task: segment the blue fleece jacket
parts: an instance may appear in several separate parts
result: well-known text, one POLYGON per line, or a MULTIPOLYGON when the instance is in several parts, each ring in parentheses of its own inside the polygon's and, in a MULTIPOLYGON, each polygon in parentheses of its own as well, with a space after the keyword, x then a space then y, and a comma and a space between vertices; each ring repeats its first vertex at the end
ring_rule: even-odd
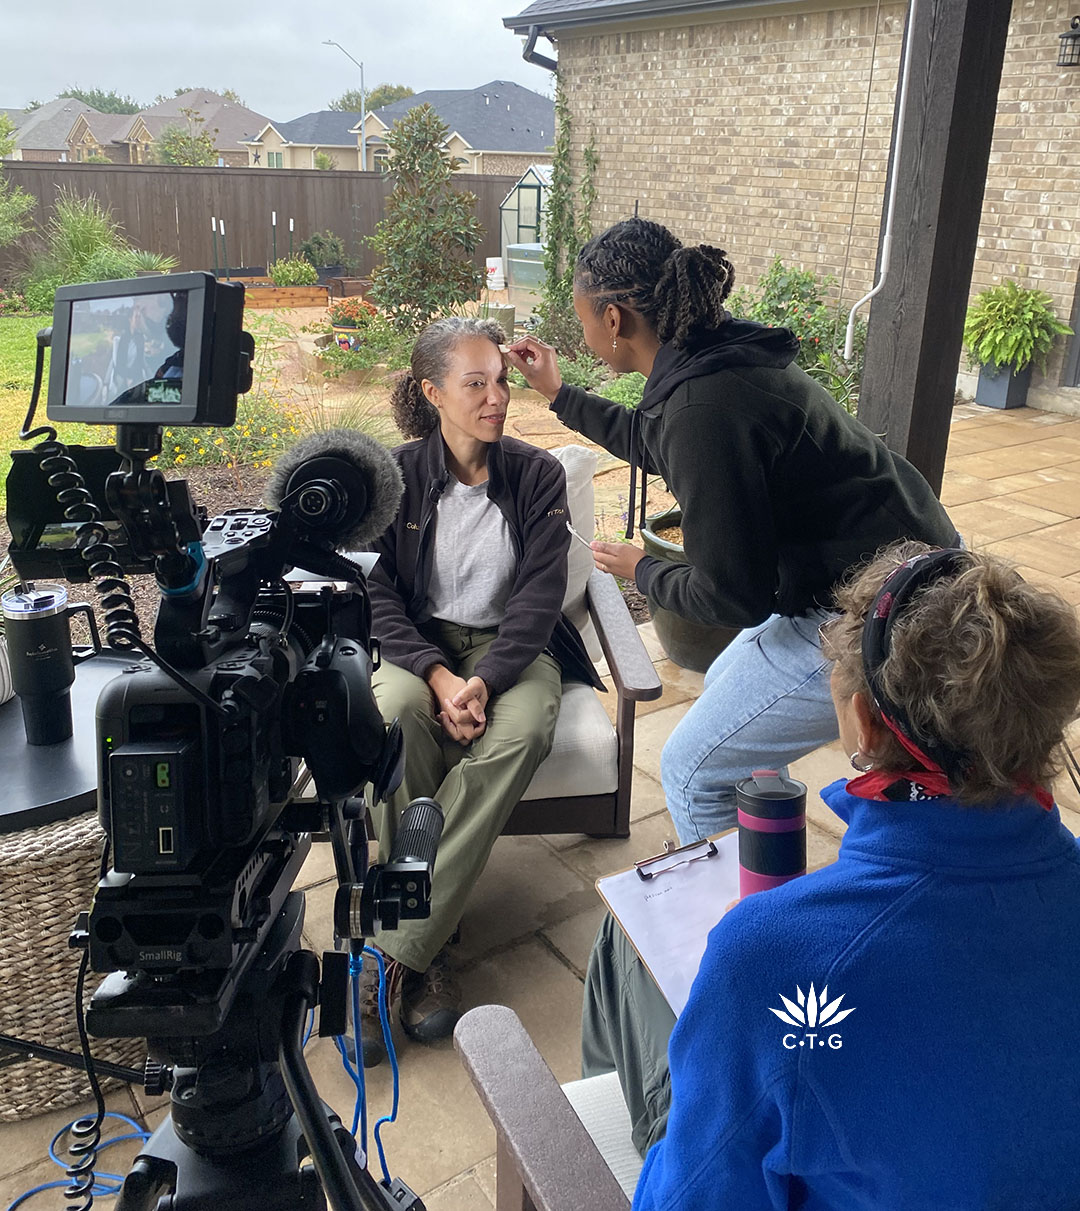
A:
POLYGON ((958 807, 949 800, 898 803, 857 800, 837 781, 822 797, 849 824, 836 864, 741 902, 714 928, 688 1003, 669 1041, 672 1105, 666 1137, 648 1153, 634 1200, 634 1211, 753 1211, 762 1208, 850 1211, 1080 1208, 1080 1151, 1076 1122, 1080 1099, 1080 846, 1053 812, 1025 802, 991 810, 958 807))

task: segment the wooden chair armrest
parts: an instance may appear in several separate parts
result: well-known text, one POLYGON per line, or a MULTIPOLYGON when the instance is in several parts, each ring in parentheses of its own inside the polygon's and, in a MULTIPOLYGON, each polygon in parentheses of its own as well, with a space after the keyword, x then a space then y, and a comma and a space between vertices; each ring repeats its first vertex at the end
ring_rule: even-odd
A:
POLYGON ((627 1198, 514 1011, 505 1006, 489 1005, 473 1009, 464 1015, 454 1031, 454 1045, 495 1127, 499 1144, 499 1162, 510 1162, 525 1191, 519 1203, 509 1193, 506 1174, 497 1174, 500 1207, 534 1208, 538 1211, 576 1211, 587 1206, 592 1211, 628 1211, 627 1198))
POLYGON ((618 696, 634 701, 646 701, 658 698, 662 691, 662 686, 615 580, 609 573, 594 568, 586 585, 586 601, 597 631, 618 696))

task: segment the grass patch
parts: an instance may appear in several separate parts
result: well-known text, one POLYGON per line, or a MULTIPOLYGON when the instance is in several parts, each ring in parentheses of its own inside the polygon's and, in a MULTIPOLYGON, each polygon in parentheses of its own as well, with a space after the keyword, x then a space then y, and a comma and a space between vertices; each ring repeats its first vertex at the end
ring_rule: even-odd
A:
MULTIPOLYGON (((36 352, 36 334, 38 330, 51 324, 51 317, 43 316, 25 317, 0 317, 0 392, 22 390, 28 395, 32 386, 36 352)), ((46 374, 48 367, 48 349, 46 355, 46 374)))

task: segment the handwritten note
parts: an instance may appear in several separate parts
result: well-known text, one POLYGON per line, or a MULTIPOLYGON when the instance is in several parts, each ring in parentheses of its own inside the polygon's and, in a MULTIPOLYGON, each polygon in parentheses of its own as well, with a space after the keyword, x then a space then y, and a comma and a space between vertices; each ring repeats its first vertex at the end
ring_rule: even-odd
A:
POLYGON ((739 897, 738 830, 732 830, 715 839, 716 855, 705 858, 709 842, 678 851, 646 867, 653 877, 643 881, 635 868, 597 879, 597 890, 621 926, 677 1016, 682 1012, 705 950, 709 933, 732 900, 739 897))

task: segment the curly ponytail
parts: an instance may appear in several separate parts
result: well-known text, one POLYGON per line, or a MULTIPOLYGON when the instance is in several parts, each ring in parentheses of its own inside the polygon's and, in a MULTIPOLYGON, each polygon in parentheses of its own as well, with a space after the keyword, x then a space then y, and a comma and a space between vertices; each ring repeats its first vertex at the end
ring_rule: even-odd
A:
POLYGON ((707 338, 731 317, 723 305, 734 285, 735 271, 725 251, 706 245, 686 247, 664 227, 652 221, 636 218, 616 224, 581 248, 575 267, 575 287, 588 296, 597 314, 609 303, 626 303, 656 330, 659 340, 683 347, 707 338))
POLYGON ((477 337, 485 338, 499 346, 504 339, 503 330, 495 320, 447 316, 430 324, 421 332, 414 345, 410 361, 410 369, 399 378, 392 391, 390 400, 393 420, 406 439, 427 438, 439 425, 439 411, 425 396, 421 384, 425 379, 443 388, 450 358, 455 348, 464 340, 477 337))

